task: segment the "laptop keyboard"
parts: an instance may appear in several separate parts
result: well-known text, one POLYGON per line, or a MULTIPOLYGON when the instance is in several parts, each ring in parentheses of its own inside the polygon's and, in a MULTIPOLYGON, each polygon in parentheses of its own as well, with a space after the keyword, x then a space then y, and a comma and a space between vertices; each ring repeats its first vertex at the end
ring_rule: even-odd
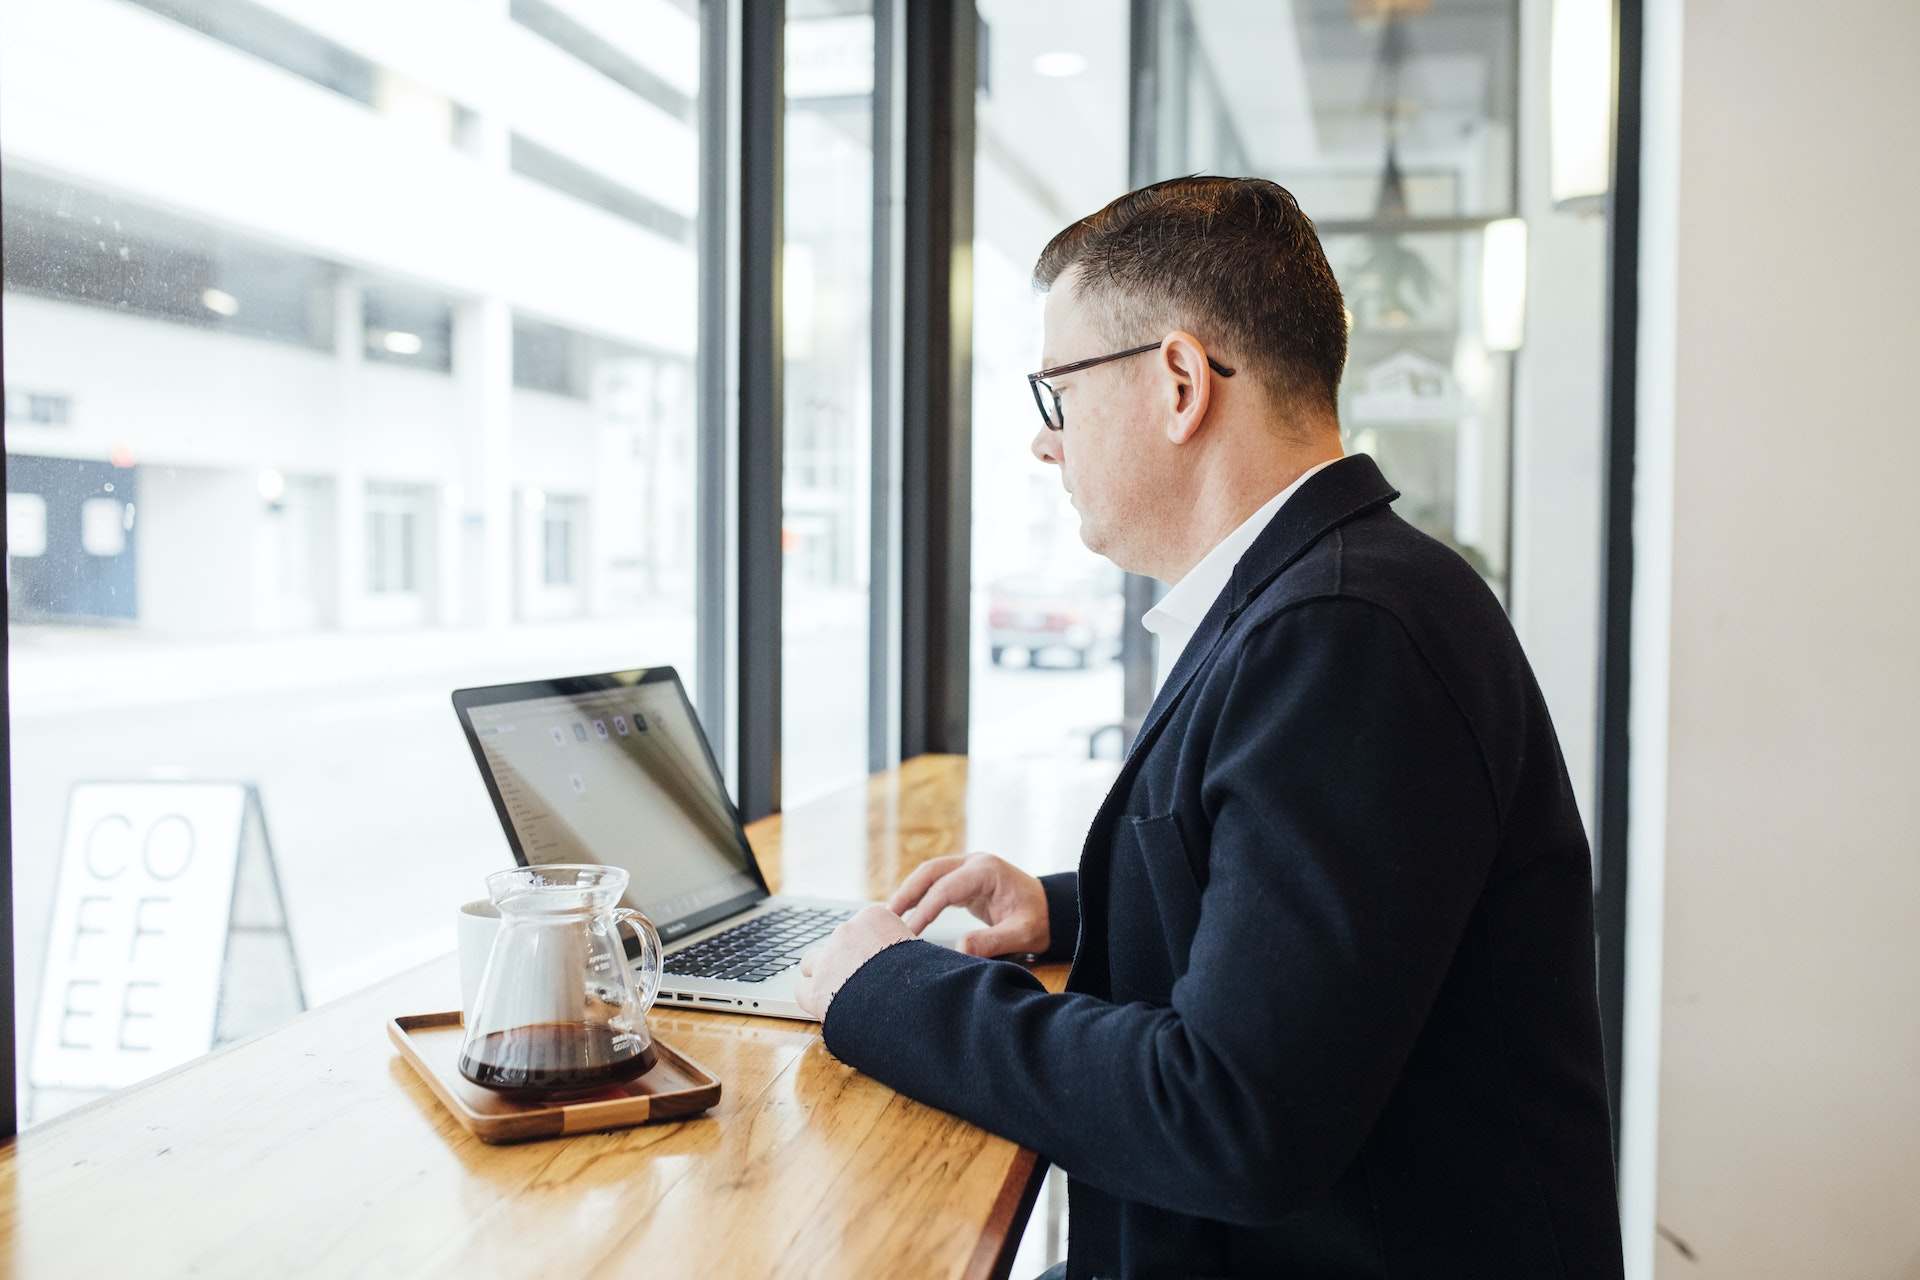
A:
POLYGON ((795 965, 805 949, 828 935, 836 926, 854 913, 853 909, 811 909, 784 907, 712 936, 667 958, 666 974, 753 983, 763 982, 795 965))

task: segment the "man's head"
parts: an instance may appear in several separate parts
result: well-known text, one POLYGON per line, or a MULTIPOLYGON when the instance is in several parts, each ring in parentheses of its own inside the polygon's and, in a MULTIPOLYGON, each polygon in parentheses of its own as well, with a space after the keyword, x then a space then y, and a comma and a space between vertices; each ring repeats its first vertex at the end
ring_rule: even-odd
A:
POLYGON ((1189 176, 1131 192, 1058 233, 1039 258, 1033 278, 1048 293, 1043 366, 1052 367, 1160 340, 1160 349, 1048 380, 1059 394, 1064 430, 1043 430, 1034 441, 1035 456, 1061 465, 1089 547, 1134 571, 1177 576, 1195 503, 1284 469, 1288 462, 1338 445, 1337 390, 1346 355, 1346 319, 1340 291, 1310 223, 1286 189, 1266 180, 1189 176), (1235 372, 1227 378, 1208 366, 1210 360, 1235 372))

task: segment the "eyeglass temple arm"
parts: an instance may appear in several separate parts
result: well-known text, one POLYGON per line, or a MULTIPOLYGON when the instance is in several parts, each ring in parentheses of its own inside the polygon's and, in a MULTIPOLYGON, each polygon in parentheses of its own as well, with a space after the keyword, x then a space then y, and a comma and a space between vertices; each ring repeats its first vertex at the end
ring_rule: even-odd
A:
MULTIPOLYGON (((1108 354, 1045 369, 1028 375, 1030 382, 1038 382, 1045 379, 1083 370, 1104 363, 1134 356, 1158 349, 1163 343, 1154 342, 1119 352, 1108 354)), ((1206 361, 1213 371, 1223 377, 1233 377, 1236 370, 1209 356, 1206 361)))

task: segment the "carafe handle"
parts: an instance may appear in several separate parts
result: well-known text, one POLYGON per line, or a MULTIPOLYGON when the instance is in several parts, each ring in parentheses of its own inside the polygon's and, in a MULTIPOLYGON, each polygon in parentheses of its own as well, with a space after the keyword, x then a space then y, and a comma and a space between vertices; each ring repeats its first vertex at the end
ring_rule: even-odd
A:
POLYGON ((616 928, 621 925, 630 927, 641 943, 641 954, 639 960, 642 982, 638 1013, 644 1015, 653 1005, 661 984, 664 960, 662 944, 656 929, 648 917, 640 911, 629 908, 617 908, 614 913, 616 928))

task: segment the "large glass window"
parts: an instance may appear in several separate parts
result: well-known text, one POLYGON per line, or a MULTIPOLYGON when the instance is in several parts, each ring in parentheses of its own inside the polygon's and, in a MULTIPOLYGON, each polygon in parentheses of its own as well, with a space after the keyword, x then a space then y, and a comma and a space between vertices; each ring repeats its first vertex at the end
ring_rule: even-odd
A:
POLYGON ((1043 300, 1032 287, 1033 263, 1054 233, 1126 190, 1128 49, 1125 6, 1087 2, 1035 5, 1003 0, 980 0, 984 26, 976 120, 973 334, 973 459, 971 751, 981 755, 1075 758, 1118 753, 1123 709, 1120 654, 1123 608, 1120 572, 1086 548, 1057 470, 1035 461, 1029 446, 1040 422, 1024 375, 1040 367, 1043 300))
POLYGON ((1443 0, 1419 5, 1308 0, 1257 15, 1247 4, 1157 0, 1157 93, 1151 110, 1156 176, 1212 172, 1268 176, 1290 189, 1316 224, 1351 315, 1350 350, 1339 404, 1347 450, 1372 454, 1403 495, 1395 510, 1460 551, 1504 599, 1507 595, 1511 353, 1519 338, 1482 305, 1509 266, 1498 225, 1516 212, 1517 12, 1513 3, 1443 0))
POLYGON ((3 187, 15 945, 22 1115, 29 1123, 450 949, 454 910, 510 857, 447 700, 455 686, 672 662, 694 683, 695 381, 699 24, 693 4, 515 0, 465 6, 337 6, 289 0, 0 0, 0 159, 3 187))
POLYGON ((1598 660, 1605 220, 1586 208, 1557 208, 1551 199, 1548 100, 1551 93, 1549 7, 1502 0, 1298 0, 1280 7, 1244 0, 1154 0, 1155 96, 1146 106, 1156 177, 1205 171, 1268 176, 1290 188, 1316 224, 1351 311, 1350 351, 1339 403, 1347 450, 1371 453, 1403 496, 1395 510, 1467 558, 1511 611, 1552 709, 1581 807, 1591 820, 1598 660))
POLYGON ((868 773, 869 637, 872 473, 873 21, 871 0, 797 0, 787 6, 784 242, 782 252, 784 372, 782 803, 789 806, 864 777, 868 773))

